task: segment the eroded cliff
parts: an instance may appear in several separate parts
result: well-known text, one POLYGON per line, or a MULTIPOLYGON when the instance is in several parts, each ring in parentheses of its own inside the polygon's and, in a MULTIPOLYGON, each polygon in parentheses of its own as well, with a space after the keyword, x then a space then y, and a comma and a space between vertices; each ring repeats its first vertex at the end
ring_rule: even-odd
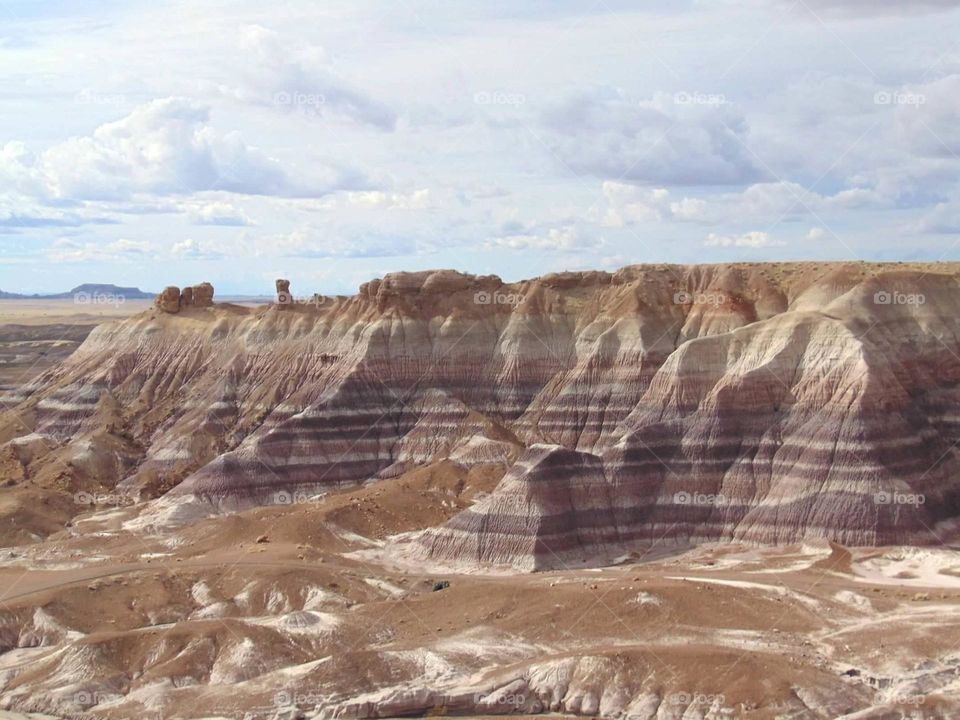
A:
POLYGON ((960 505, 954 444, 960 439, 960 294, 956 265, 758 264, 703 266, 636 265, 614 272, 564 273, 516 283, 446 271, 397 273, 363 285, 356 296, 325 297, 255 308, 230 305, 184 306, 175 316, 156 310, 96 329, 73 356, 38 379, 16 399, 18 416, 29 418, 54 450, 28 464, 25 474, 42 475, 55 458, 76 468, 95 463, 98 481, 143 498, 166 494, 165 502, 200 502, 227 510, 268 502, 278 491, 312 493, 394 475, 443 459, 502 467, 503 480, 490 496, 419 538, 416 551, 435 558, 509 563, 531 569, 618 552, 636 543, 729 539, 785 543, 819 536, 858 545, 929 541, 950 531, 960 505), (115 463, 96 463, 112 444, 115 463))

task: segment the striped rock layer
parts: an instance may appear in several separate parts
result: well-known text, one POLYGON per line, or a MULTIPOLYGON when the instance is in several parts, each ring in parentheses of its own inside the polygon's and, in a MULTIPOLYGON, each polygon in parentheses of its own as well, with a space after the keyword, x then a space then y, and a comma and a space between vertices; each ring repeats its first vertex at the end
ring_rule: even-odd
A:
POLYGON ((169 315, 155 311, 97 328, 75 354, 28 386, 17 415, 34 419, 34 430, 62 445, 86 441, 105 423, 141 448, 134 469, 115 479, 130 492, 198 497, 229 508, 265 502, 277 491, 316 492, 385 477, 446 457, 462 463, 513 463, 492 495, 420 538, 420 551, 431 557, 496 562, 538 568, 644 543, 731 539, 782 544, 820 536, 853 545, 935 541, 949 533, 960 510, 960 484, 954 444, 960 441, 960 293, 956 265, 893 265, 789 263, 698 266, 633 266, 611 273, 566 273, 513 284, 446 271, 392 274, 362 286, 358 295, 255 309, 222 304, 169 315))

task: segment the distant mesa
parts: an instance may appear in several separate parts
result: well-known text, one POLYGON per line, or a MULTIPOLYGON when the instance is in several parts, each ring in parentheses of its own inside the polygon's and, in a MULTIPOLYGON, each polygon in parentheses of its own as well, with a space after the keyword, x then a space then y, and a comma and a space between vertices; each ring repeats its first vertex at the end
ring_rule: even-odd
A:
POLYGON ((182 291, 178 286, 167 286, 155 299, 155 304, 161 311, 173 314, 186 307, 209 307, 213 305, 214 287, 208 282, 204 282, 197 285, 185 287, 182 291))
POLYGON ((68 299, 108 297, 115 299, 121 298, 125 300, 148 299, 154 297, 153 293, 145 292, 135 287, 123 287, 111 284, 91 283, 84 283, 67 292, 44 294, 39 293, 29 294, 13 293, 0 290, 0 299, 68 299))

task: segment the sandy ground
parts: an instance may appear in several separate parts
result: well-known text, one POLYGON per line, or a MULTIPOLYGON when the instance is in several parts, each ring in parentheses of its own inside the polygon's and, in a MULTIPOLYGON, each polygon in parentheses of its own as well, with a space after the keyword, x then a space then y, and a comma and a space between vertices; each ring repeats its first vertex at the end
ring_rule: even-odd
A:
POLYGON ((52 365, 71 354, 93 329, 102 322, 123 318, 147 309, 152 302, 147 300, 132 300, 114 304, 88 304, 76 303, 72 300, 0 300, 0 395, 28 382, 52 365))
POLYGON ((90 711, 92 717, 283 717, 295 705, 304 717, 426 714, 520 681, 525 699, 539 692, 559 692, 584 715, 601 713, 591 698, 656 694, 662 704, 677 698, 721 703, 731 717, 837 717, 890 703, 922 714, 904 717, 948 717, 960 664, 960 590, 952 573, 959 556, 949 549, 851 549, 818 544, 773 549, 734 545, 703 546, 648 560, 640 548, 639 559, 613 567, 506 576, 480 567, 456 574, 422 566, 419 571, 361 559, 360 551, 380 546, 392 531, 435 520, 451 491, 423 486, 416 502, 372 527, 367 512, 354 510, 369 489, 339 493, 312 502, 208 518, 177 530, 154 534, 130 529, 142 506, 88 513, 47 541, 0 551, 0 600, 7 653, 0 656, 0 705, 23 712, 90 711), (908 560, 915 575, 908 586, 894 581, 908 560))
POLYGON ((122 302, 89 304, 75 302, 71 299, 42 300, 24 299, 2 299, 0 303, 0 321, 4 324, 39 325, 49 325, 63 323, 91 324, 95 325, 108 320, 123 318, 148 309, 152 304, 152 300, 126 300, 122 302))

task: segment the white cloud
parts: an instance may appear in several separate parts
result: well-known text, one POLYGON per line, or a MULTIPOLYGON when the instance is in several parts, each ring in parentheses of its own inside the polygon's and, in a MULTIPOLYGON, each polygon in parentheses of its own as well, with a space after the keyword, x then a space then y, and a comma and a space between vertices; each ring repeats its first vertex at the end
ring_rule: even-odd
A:
POLYGON ((911 15, 924 13, 948 11, 957 9, 957 0, 806 0, 799 7, 790 0, 779 0, 785 5, 803 12, 802 8, 809 8, 810 12, 823 12, 833 15, 855 17, 861 16, 904 15, 911 15))
POLYGON ((14 193, 32 197, 48 195, 48 188, 41 175, 37 171, 38 159, 36 155, 29 150, 24 143, 16 141, 9 141, 0 148, 0 188, 8 193, 14 193))
POLYGON ((245 101, 274 107, 278 110, 320 116, 332 114, 386 130, 392 130, 396 122, 396 115, 390 108, 368 96, 335 74, 329 57, 322 47, 296 37, 282 36, 277 32, 259 25, 250 25, 241 32, 239 44, 243 54, 243 81, 233 92, 235 96, 245 101))
MULTIPOLYGON (((343 199, 347 205, 363 208, 390 209, 414 209, 418 210, 430 207, 431 201, 431 194, 429 189, 419 189, 407 193, 399 192, 369 191, 355 191, 343 193, 343 199)), ((332 204, 337 199, 331 199, 332 204)))
POLYGON ((510 234, 491 239, 486 244, 487 248, 518 250, 540 250, 554 252, 598 248, 604 244, 602 239, 586 236, 574 226, 564 226, 546 229, 538 232, 510 234))
POLYGON ((907 230, 914 232, 940 234, 960 234, 960 197, 954 197, 947 201, 940 203, 920 217, 918 221, 908 226, 907 230))
POLYGON ((739 236, 726 236, 713 233, 708 234, 703 244, 707 247, 742 247, 758 249, 759 248, 776 247, 785 245, 785 242, 773 240, 767 232, 752 231, 739 236))
POLYGON ((605 181, 601 187, 607 204, 606 210, 600 219, 602 225, 617 227, 634 223, 674 219, 684 221, 695 221, 703 218, 708 204, 702 199, 686 197, 676 200, 671 199, 671 192, 665 188, 648 189, 629 184, 611 181, 605 181))
POLYGON ((48 206, 37 202, 31 198, 15 194, 4 197, 0 195, 0 233, 7 234, 47 228, 55 228, 78 227, 86 225, 99 225, 116 224, 117 220, 101 213, 96 208, 72 207, 68 210, 48 206))
MULTIPOLYGON (((0 287, 29 281, 64 286, 91 267, 58 268, 46 258, 52 241, 66 234, 73 244, 55 248, 62 257, 94 257, 118 237, 150 241, 158 263, 178 266, 214 259, 223 284, 259 286, 262 267, 384 269, 448 266, 518 278, 569 265, 597 266, 610 257, 655 261, 718 260, 756 245, 786 239, 791 252, 831 252, 828 227, 843 229, 844 242, 863 257, 941 257, 950 242, 933 236, 960 228, 955 208, 958 189, 960 57, 949 33, 958 17, 912 12, 941 2, 809 0, 808 5, 829 22, 825 29, 803 5, 749 1, 680 3, 668 10, 611 0, 589 13, 564 0, 561 12, 540 2, 522 9, 499 1, 462 10, 416 0, 409 7, 286 0, 279 7, 238 0, 229 6, 196 0, 171 11, 153 4, 61 7, 62 3, 34 3, 7 33, 25 41, 0 53, 0 104, 6 137, 25 141, 0 144, 0 243, 6 256, 34 257, 39 271, 28 280, 0 266, 0 287), (477 105, 477 92, 496 90, 522 104, 477 105), (875 102, 876 92, 924 95, 924 103, 875 102), (766 239, 740 234, 751 227, 767 231, 766 239), (428 21, 429 31, 411 20, 411 11, 428 21), (374 181, 350 167, 370 168, 374 181), (717 245, 702 246, 710 230, 717 245)), ((124 265, 132 284, 151 285, 157 262, 124 265)))
POLYGON ((885 198, 876 190, 865 188, 850 188, 829 196, 808 190, 798 183, 783 181, 751 184, 739 192, 714 194, 704 198, 686 197, 675 199, 670 190, 663 188, 650 189, 630 184, 607 181, 602 185, 605 203, 599 211, 591 213, 591 219, 605 226, 619 227, 636 223, 673 221, 680 222, 715 223, 741 222, 745 220, 775 223, 809 215, 818 216, 829 211, 888 206, 894 202, 894 198, 885 198))
POLYGON ((60 238, 54 242, 52 247, 47 252, 48 259, 54 262, 67 263, 75 263, 96 261, 105 262, 128 261, 142 258, 150 253, 152 249, 149 243, 142 241, 137 241, 126 239, 119 239, 109 242, 79 242, 69 238, 60 238))
POLYGON ((809 241, 816 241, 820 240, 824 237, 825 233, 824 229, 819 227, 810 228, 805 237, 809 241))
POLYGON ((345 258, 390 257, 417 253, 417 243, 409 237, 376 234, 376 232, 339 230, 333 231, 329 228, 320 228, 307 225, 296 229, 287 234, 257 238, 255 242, 258 254, 306 258, 345 258))
POLYGON ((210 111, 208 106, 189 99, 171 97, 139 106, 123 119, 102 125, 89 136, 75 137, 49 148, 38 156, 28 155, 15 145, 0 156, 0 178, 12 178, 17 185, 42 184, 46 196, 76 200, 118 200, 128 198, 134 193, 185 194, 213 190, 260 195, 294 196, 323 194, 355 183, 358 178, 329 167, 315 168, 309 177, 295 177, 277 161, 262 151, 246 144, 238 132, 220 134, 209 123, 210 111))
POLYGON ((546 140, 563 164, 575 172, 610 179, 662 185, 717 185, 747 182, 763 175, 747 147, 748 128, 744 117, 729 105, 702 105, 678 103, 675 94, 659 93, 649 100, 632 101, 619 91, 607 88, 577 94, 549 108, 541 120, 549 134, 546 140))
POLYGON ((169 254, 178 259, 219 260, 234 257, 247 253, 252 253, 252 248, 245 238, 233 238, 229 241, 210 239, 202 239, 189 238, 172 243, 169 254))
POLYGON ((890 93, 891 112, 895 114, 901 138, 913 152, 922 157, 955 160, 960 159, 960 127, 956 121, 960 111, 960 74, 953 74, 927 83, 904 87, 890 93))
POLYGON ((249 226, 255 223, 241 210, 229 203, 221 202, 212 202, 189 208, 188 215, 194 224, 203 225, 242 226, 249 226))

